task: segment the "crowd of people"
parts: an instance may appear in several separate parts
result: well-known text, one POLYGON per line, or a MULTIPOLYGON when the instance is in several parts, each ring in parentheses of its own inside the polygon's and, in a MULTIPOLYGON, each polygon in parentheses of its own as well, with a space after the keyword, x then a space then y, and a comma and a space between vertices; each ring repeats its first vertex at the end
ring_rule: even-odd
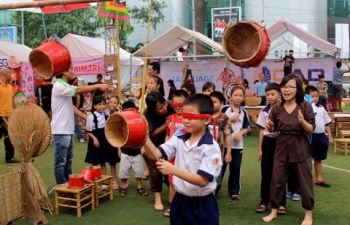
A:
MULTIPOLYGON (((219 194, 222 187, 225 173, 228 166, 227 192, 233 201, 240 201, 241 182, 240 171, 244 147, 243 139, 250 130, 250 122, 248 113, 244 108, 245 89, 238 85, 232 88, 227 106, 223 93, 215 89, 215 84, 208 82, 203 85, 202 92, 197 94, 194 84, 185 81, 178 91, 171 79, 166 82, 170 88, 169 95, 165 97, 163 80, 160 76, 160 63, 152 62, 149 66, 146 93, 140 96, 140 101, 144 101, 146 108, 143 113, 148 123, 149 137, 144 146, 138 149, 113 147, 108 141, 104 131, 108 117, 123 110, 138 110, 136 103, 128 100, 121 102, 118 96, 113 95, 106 99, 105 93, 112 93, 115 87, 102 83, 102 75, 97 82, 87 86, 78 86, 74 77, 72 64, 68 70, 56 76, 56 81, 53 85, 50 80, 46 80, 36 89, 37 103, 50 116, 54 149, 54 172, 57 185, 66 184, 71 173, 74 154, 74 132, 80 142, 85 142, 78 127, 78 117, 85 119, 88 139, 85 163, 100 166, 103 174, 107 174, 107 162, 110 166, 110 172, 113 177, 113 189, 118 190, 121 197, 126 197, 129 184, 130 169, 134 169, 138 195, 145 196, 149 195, 142 185, 142 179, 150 179, 150 189, 154 197, 154 210, 164 211, 164 216, 170 217, 170 224, 219 224, 219 211, 215 196, 219 194), (83 93, 93 93, 92 100, 91 114, 88 115, 80 111, 83 93), (171 207, 165 211, 161 194, 164 182, 168 187, 171 207), (142 164, 145 160, 147 167, 145 172, 142 164), (119 162, 119 171, 117 175, 117 166, 119 162)), ((274 83, 267 84, 264 80, 264 74, 259 74, 259 80, 255 87, 255 95, 263 98, 264 104, 256 123, 260 129, 257 159, 261 162, 261 176, 260 201, 256 209, 256 213, 264 213, 270 203, 271 213, 262 218, 268 222, 287 212, 286 197, 302 201, 302 206, 305 210, 305 215, 302 225, 312 225, 312 210, 315 204, 312 184, 327 187, 331 185, 322 178, 322 160, 326 159, 328 146, 332 139, 329 125, 331 121, 321 103, 328 90, 323 84, 322 77, 317 87, 307 86, 304 91, 302 77, 292 73, 285 76, 280 84, 274 83), (315 163, 316 179, 312 179, 312 157, 315 163)), ((10 69, 2 68, 0 72, 0 123, 12 113, 12 90, 7 91, 10 73, 10 69)), ((5 126, 1 126, 0 135, 5 137, 6 162, 19 162, 14 157, 14 151, 6 132, 5 126)))

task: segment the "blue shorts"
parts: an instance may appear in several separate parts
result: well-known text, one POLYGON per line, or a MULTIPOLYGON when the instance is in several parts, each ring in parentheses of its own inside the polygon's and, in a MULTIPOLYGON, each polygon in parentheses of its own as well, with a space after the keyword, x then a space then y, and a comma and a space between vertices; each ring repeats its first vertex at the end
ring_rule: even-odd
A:
POLYGON ((219 225, 219 211, 217 202, 213 193, 205 196, 193 197, 186 196, 177 192, 175 195, 171 205, 170 222, 171 225, 202 225, 206 224, 215 225, 219 225))
POLYGON ((327 154, 329 146, 329 140, 326 134, 325 133, 317 134, 313 133, 315 134, 312 134, 312 140, 311 145, 313 152, 313 158, 317 160, 324 160, 327 158, 327 154))

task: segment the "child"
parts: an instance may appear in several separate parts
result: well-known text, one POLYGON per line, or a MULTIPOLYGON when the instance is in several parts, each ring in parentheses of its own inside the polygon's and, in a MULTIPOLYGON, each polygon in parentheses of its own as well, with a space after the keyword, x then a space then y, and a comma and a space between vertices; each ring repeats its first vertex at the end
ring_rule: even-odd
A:
POLYGON ((293 55, 294 51, 292 50, 290 50, 288 55, 286 54, 284 58, 279 60, 276 60, 275 63, 282 62, 284 62, 284 66, 283 70, 284 72, 284 76, 286 76, 294 71, 292 69, 292 64, 293 64, 295 59, 294 59, 293 55))
POLYGON ((118 156, 117 151, 114 147, 110 145, 106 138, 104 130, 106 122, 108 116, 104 113, 106 105, 106 100, 102 95, 98 95, 93 98, 92 106, 92 114, 88 116, 86 124, 86 129, 89 137, 88 148, 85 160, 85 162, 94 165, 100 164, 102 174, 106 174, 106 161, 111 165, 111 174, 113 177, 113 189, 116 190, 119 188, 116 182, 116 165, 120 160, 118 156))
MULTIPOLYGON (((126 196, 127 192, 128 182, 127 180, 130 175, 130 169, 133 169, 135 175, 137 186, 137 193, 144 197, 148 196, 148 193, 143 189, 142 184, 142 178, 144 174, 143 167, 143 159, 141 149, 123 148, 118 148, 118 154, 120 158, 120 166, 118 175, 121 180, 121 187, 119 191, 119 196, 122 197, 126 196)), ((122 108, 123 111, 130 110, 136 110, 136 106, 134 102, 130 101, 126 101, 128 102, 123 103, 122 108)))
POLYGON ((213 103, 209 96, 201 94, 197 94, 187 98, 183 104, 183 121, 188 133, 177 137, 173 136, 165 143, 156 148, 149 139, 146 141, 145 150, 157 160, 157 168, 164 174, 173 174, 173 184, 176 190, 175 196, 171 205, 170 224, 202 224, 219 225, 219 214, 218 205, 212 191, 216 188, 216 179, 219 175, 221 166, 222 165, 220 147, 214 140, 208 128, 213 112, 213 103), (165 160, 167 160, 175 157, 175 166, 165 160))
POLYGON ((313 99, 316 104, 316 110, 315 115, 316 125, 314 133, 312 135, 312 139, 311 144, 313 151, 314 164, 316 179, 315 184, 324 187, 330 187, 331 185, 324 180, 322 176, 322 160, 325 160, 327 158, 327 154, 329 143, 333 143, 332 133, 329 126, 332 121, 328 115, 324 107, 318 104, 320 99, 320 95, 318 89, 312 85, 308 87, 309 94, 313 99), (325 131, 327 134, 326 136, 325 131))
POLYGON ((190 96, 196 94, 196 90, 195 86, 191 83, 184 83, 181 87, 181 89, 187 91, 189 95, 190 96))
MULTIPOLYGON (((188 93, 186 91, 182 90, 176 90, 173 95, 173 101, 172 106, 175 110, 175 114, 170 115, 167 119, 168 123, 166 131, 166 136, 165 141, 169 140, 172 136, 177 136, 182 135, 186 133, 186 130, 183 123, 182 112, 182 108, 184 100, 188 97, 188 93)), ((173 176, 169 174, 169 203, 171 204, 172 201, 175 194, 175 190, 172 184, 173 180, 173 176)), ((169 217, 170 215, 170 209, 169 209, 164 212, 164 217, 169 217)), ((169 160, 170 163, 174 164, 175 160, 175 158, 169 160)))
MULTIPOLYGON (((229 118, 223 113, 220 110, 223 105, 224 99, 224 95, 218 91, 214 91, 209 94, 213 102, 214 106, 214 112, 209 128, 212 134, 219 145, 221 151, 222 157, 222 161, 226 163, 230 163, 232 159, 231 156, 231 150, 230 147, 224 155, 224 145, 231 146, 232 141, 231 136, 233 132, 229 118)), ((218 194, 221 187, 222 181, 222 176, 220 173, 217 180, 217 187, 215 191, 215 195, 218 194)))
MULTIPOLYGON (((149 128, 149 133, 150 139, 155 146, 159 146, 165 142, 167 123, 166 125, 166 120, 168 116, 174 113, 174 110, 168 105, 166 100, 163 95, 158 92, 150 92, 146 97, 147 110, 145 110, 144 114, 147 120, 149 128)), ((155 200, 154 209, 158 211, 163 211, 164 207, 162 203, 161 194, 162 189, 163 177, 162 173, 158 170, 156 166, 155 161, 148 157, 144 157, 149 170, 150 182, 151 186, 150 190, 154 193, 155 200)))
POLYGON ((328 93, 328 85, 325 81, 325 76, 322 74, 318 74, 319 82, 317 82, 316 86, 318 90, 319 94, 319 101, 322 106, 327 110, 326 106, 328 97, 327 91, 328 93))
MULTIPOLYGON (((267 101, 268 105, 260 111, 259 116, 257 120, 256 125, 261 128, 259 135, 259 144, 258 159, 261 164, 261 179, 260 194, 261 200, 258 206, 255 211, 258 213, 264 213, 270 201, 270 187, 273 169, 273 165, 274 157, 276 142, 277 132, 270 133, 265 127, 265 122, 267 121, 270 110, 278 103, 281 95, 280 86, 276 83, 269 83, 265 89, 265 94, 267 101)), ((283 200, 280 204, 278 211, 278 214, 286 214, 286 196, 284 193, 283 200)))
POLYGON ((203 85, 202 89, 202 93, 208 95, 214 91, 215 91, 215 84, 211 82, 207 82, 203 85))
POLYGON ((302 205, 305 210, 305 216, 302 225, 312 225, 312 210, 314 206, 314 198, 312 180, 312 157, 312 151, 309 138, 307 134, 313 133, 315 126, 315 116, 311 104, 304 100, 304 92, 302 86, 302 81, 294 74, 290 74, 283 78, 281 84, 282 100, 273 107, 270 112, 269 117, 265 124, 265 128, 270 132, 279 132, 276 143, 273 172, 271 184, 271 193, 275 193, 271 196, 271 213, 267 216, 262 218, 265 222, 269 222, 277 217, 277 210, 282 200, 286 182, 291 172, 295 171, 297 180, 302 193, 302 205))
POLYGON ((164 86, 163 81, 159 76, 151 76, 148 78, 147 85, 147 93, 149 93, 153 91, 157 91, 158 92, 164 96, 165 96, 164 86))
MULTIPOLYGON (((233 132, 231 135, 232 141, 233 139, 231 146, 226 146, 226 152, 229 152, 228 148, 231 148, 231 156, 232 160, 229 164, 230 167, 229 170, 230 173, 228 181, 228 192, 233 201, 240 200, 240 190, 241 186, 240 179, 240 169, 242 160, 243 146, 243 136, 249 132, 250 128, 250 124, 248 114, 247 112, 241 105, 244 99, 245 91, 241 86, 236 86, 232 88, 230 97, 231 104, 230 106, 226 106, 222 108, 222 112, 226 114, 230 121, 233 132)), ((222 168, 222 179, 225 173, 227 164, 224 164, 222 168)))
POLYGON ((120 103, 119 98, 118 96, 111 96, 108 102, 108 109, 106 109, 105 113, 110 116, 111 115, 112 115, 118 112, 119 111, 119 107, 120 103))

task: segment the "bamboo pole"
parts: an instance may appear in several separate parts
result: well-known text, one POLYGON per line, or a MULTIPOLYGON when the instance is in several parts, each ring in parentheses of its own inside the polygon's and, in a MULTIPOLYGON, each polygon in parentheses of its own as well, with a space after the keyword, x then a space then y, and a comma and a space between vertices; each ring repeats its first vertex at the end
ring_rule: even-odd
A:
MULTIPOLYGON (((121 79, 120 56, 120 33, 119 28, 120 30, 119 24, 119 20, 118 9, 117 12, 117 19, 115 20, 116 26, 116 31, 117 53, 116 59, 117 73, 117 77, 118 81, 117 84, 117 91, 119 98, 122 98, 121 93, 121 84, 122 80, 121 79)), ((121 29, 123 29, 122 27, 121 29)))
POLYGON ((101 2, 106 2, 110 0, 45 0, 47 1, 29 2, 14 3, 6 4, 0 4, 0 10, 12 9, 29 8, 38 8, 46 6, 59 5, 63 5, 80 3, 84 3, 101 2))

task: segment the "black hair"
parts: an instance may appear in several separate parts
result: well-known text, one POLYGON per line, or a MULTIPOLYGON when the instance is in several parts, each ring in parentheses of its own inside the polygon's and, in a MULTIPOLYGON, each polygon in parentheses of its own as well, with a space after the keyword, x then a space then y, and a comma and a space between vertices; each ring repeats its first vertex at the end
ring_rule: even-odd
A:
POLYGON ((243 82, 245 85, 248 90, 249 88, 249 83, 247 79, 244 79, 243 82))
POLYGON ((221 103, 223 103, 225 100, 223 93, 222 93, 218 91, 214 91, 209 94, 210 97, 214 97, 218 99, 220 102, 221 103))
POLYGON ((74 80, 78 80, 78 77, 74 77, 73 79, 68 82, 68 84, 72 85, 74 81, 74 80))
POLYGON ((58 79, 63 77, 63 73, 61 73, 57 75, 56 78, 58 78, 58 79))
POLYGON ((202 88, 202 92, 210 88, 214 89, 212 90, 215 91, 215 87, 216 88, 214 83, 210 82, 206 82, 203 86, 202 88))
POLYGON ((183 88, 190 92, 190 96, 196 94, 196 89, 194 85, 190 83, 184 83, 183 85, 182 83, 181 89, 183 89, 183 88))
POLYGON ((259 82, 259 80, 255 80, 254 83, 255 84, 259 82))
POLYGON ((160 63, 158 62, 152 62, 148 64, 151 65, 154 71, 155 69, 159 75, 160 71, 160 63))
POLYGON ((278 83, 272 82, 274 83, 269 83, 265 88, 265 92, 273 90, 275 90, 279 93, 281 93, 280 86, 278 83))
POLYGON ((293 50, 289 50, 289 53, 294 53, 294 51, 293 50))
POLYGON ((341 68, 342 64, 342 62, 341 61, 337 61, 336 63, 336 67, 339 68, 341 68))
POLYGON ((209 114, 213 115, 214 111, 213 101, 212 100, 208 95, 200 94, 197 94, 190 96, 187 98, 185 100, 183 104, 184 106, 187 105, 191 105, 197 108, 199 113, 202 114, 209 114))
MULTIPOLYGON (((106 101, 105 97, 101 95, 96 95, 98 96, 94 96, 92 103, 92 106, 96 105, 104 102, 105 104, 106 102, 106 101)), ((96 108, 92 107, 91 110, 92 111, 94 112, 96 110, 94 109, 96 108)))
POLYGON ((155 112, 156 110, 157 103, 163 104, 166 103, 166 100, 162 94, 158 92, 155 91, 148 93, 145 99, 145 100, 147 107, 147 111, 150 112, 155 112))
POLYGON ((179 49, 179 52, 183 52, 184 50, 183 46, 182 48, 181 46, 179 49))
POLYGON ((162 93, 162 96, 165 96, 164 85, 162 78, 161 78, 158 76, 149 76, 149 78, 153 78, 158 85, 159 85, 159 89, 158 90, 161 95, 162 93))
POLYGON ((44 78, 43 80, 46 82, 52 82, 52 77, 48 78, 44 78))
POLYGON ((174 91, 173 95, 171 96, 174 97, 182 97, 187 98, 189 96, 188 92, 187 92, 184 90, 179 89, 179 90, 174 91))
POLYGON ((230 95, 230 97, 231 97, 233 93, 237 90, 242 90, 243 91, 243 95, 245 95, 245 91, 243 87, 239 85, 234 86, 231 90, 230 95))
POLYGON ((96 78, 102 78, 103 77, 102 74, 97 74, 96 78))
POLYGON ((174 81, 171 79, 170 79, 166 82, 169 83, 171 87, 175 87, 174 81))
POLYGON ((318 89, 314 86, 307 86, 305 89, 305 93, 308 94, 310 94, 310 92, 315 92, 319 93, 318 89))
POLYGON ((136 106, 134 102, 132 101, 127 101, 123 103, 122 106, 122 110, 131 109, 136 109, 136 106))
MULTIPOLYGON (((284 77, 281 82, 280 85, 281 88, 285 86, 290 80, 295 80, 296 84, 296 94, 295 99, 296 97, 296 103, 299 104, 303 102, 304 100, 304 91, 302 86, 302 82, 299 76, 294 73, 293 73, 284 77)), ((282 96, 281 102, 284 103, 285 101, 283 97, 282 96)))

